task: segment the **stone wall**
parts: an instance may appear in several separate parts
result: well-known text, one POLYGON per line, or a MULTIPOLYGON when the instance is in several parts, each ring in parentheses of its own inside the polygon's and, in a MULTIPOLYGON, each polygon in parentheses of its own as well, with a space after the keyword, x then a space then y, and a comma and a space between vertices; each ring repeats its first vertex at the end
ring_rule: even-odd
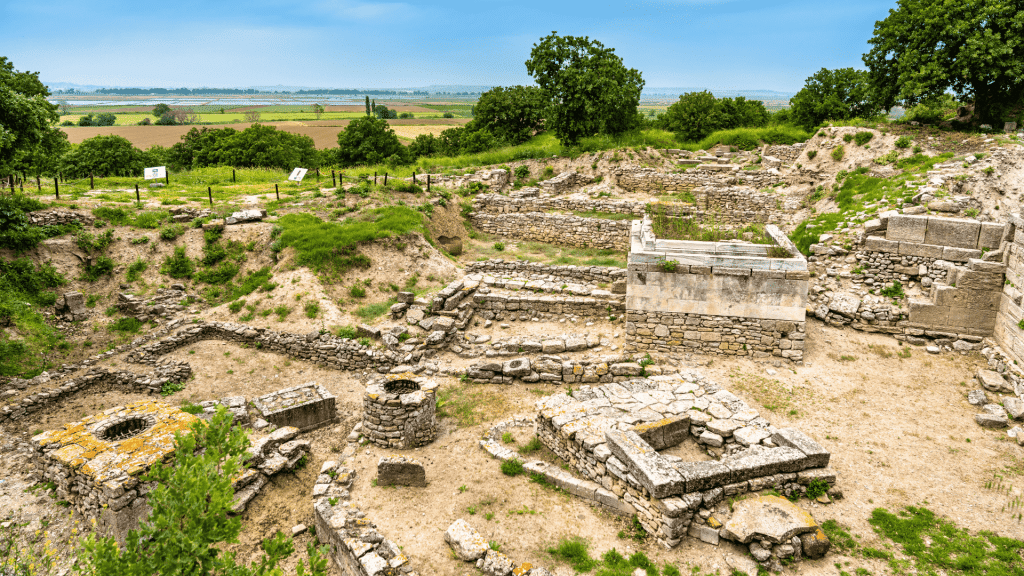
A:
POLYGON ((156 363, 156 358, 186 345, 202 340, 213 339, 239 342, 252 345, 260 349, 284 354, 294 358, 306 360, 336 369, 386 371, 400 363, 401 357, 392 351, 379 352, 349 339, 338 338, 328 333, 313 332, 305 335, 274 331, 263 328, 253 328, 240 324, 220 322, 200 322, 181 329, 168 338, 134 349, 126 356, 126 361, 133 363, 156 363))
POLYGON ((115 389, 119 391, 154 394, 159 393, 163 385, 169 382, 183 382, 192 376, 192 368, 186 362, 169 362, 157 365, 153 373, 142 375, 122 370, 110 370, 98 367, 90 369, 85 375, 66 381, 58 387, 37 391, 23 398, 16 403, 0 406, 0 422, 17 420, 46 407, 66 396, 87 388, 94 392, 98 392, 115 389))
POLYGON ((660 312, 629 312, 626 317, 627 343, 623 346, 626 352, 655 352, 672 353, 682 350, 708 355, 748 356, 755 358, 781 357, 796 361, 802 361, 806 335, 804 321, 778 320, 760 320, 755 318, 660 312))
MULTIPOLYGON (((562 340, 546 340, 533 342, 525 342, 516 353, 544 352, 544 354, 532 360, 527 357, 520 357, 502 362, 493 360, 469 366, 466 371, 466 376, 475 383, 511 384, 518 380, 525 383, 545 382, 560 383, 605 383, 625 381, 641 375, 644 368, 627 357, 615 356, 593 359, 587 358, 575 361, 557 356, 552 353, 566 351, 562 340)), ((576 343, 568 351, 584 350, 587 340, 578 338, 576 343)))
POLYGON ((41 226, 56 226, 69 224, 77 222, 85 226, 92 226, 95 221, 95 217, 91 214, 86 212, 70 211, 59 209, 52 210, 33 212, 28 213, 29 221, 32 225, 41 226))
POLYGON ((797 160, 804 148, 802 143, 797 145, 767 145, 762 148, 762 156, 768 156, 776 158, 786 163, 791 163, 797 160))
POLYGON ((606 317, 610 315, 619 316, 625 313, 625 305, 621 297, 614 297, 609 293, 604 297, 597 295, 587 297, 523 294, 508 294, 492 293, 482 294, 482 290, 473 296, 473 302, 476 310, 488 319, 499 319, 496 314, 518 312, 532 315, 541 314, 588 316, 606 317), (495 316, 487 317, 486 312, 491 312, 495 316))
POLYGON ((548 192, 554 194, 560 194, 568 192, 593 181, 593 178, 578 173, 574 171, 565 171, 548 180, 539 182, 538 185, 548 192))
POLYGON ((580 212, 597 212, 623 214, 631 214, 640 217, 644 214, 646 203, 628 200, 592 200, 587 198, 573 197, 553 197, 548 195, 533 197, 512 197, 493 194, 481 194, 474 199, 473 206, 476 211, 489 213, 546 212, 552 210, 580 212))
MULTIPOLYGON (((939 257, 931 257, 884 251, 863 250, 857 252, 855 256, 863 269, 861 276, 865 285, 882 287, 891 285, 895 280, 904 283, 913 280, 919 280, 925 288, 930 287, 933 282, 945 280, 949 271, 953 266, 950 262, 939 257)), ((877 243, 868 238, 864 245, 874 247, 877 243)))
POLYGON ((622 268, 602 267, 597 266, 553 265, 524 261, 517 261, 494 259, 483 261, 466 263, 466 275, 477 274, 482 274, 500 277, 520 277, 528 280, 547 279, 554 281, 561 281, 594 284, 611 284, 615 282, 626 280, 626 270, 622 268))
POLYGON ((387 448, 410 449, 426 445, 433 441, 437 433, 437 428, 435 416, 437 383, 410 373, 390 374, 382 380, 371 383, 367 388, 363 400, 363 430, 369 440, 379 446, 387 448), (415 389, 402 389, 391 391, 389 386, 411 383, 415 389))
POLYGON ((612 220, 540 213, 491 214, 478 212, 472 212, 469 219, 475 228, 485 233, 507 238, 532 241, 538 241, 576 247, 622 250, 626 250, 629 240, 630 220, 612 220))
POLYGON ((884 240, 877 238, 865 239, 865 250, 885 252, 962 262, 972 258, 981 258, 983 251, 998 250, 1006 232, 1006 224, 929 216, 895 214, 890 212, 878 219, 864 223, 867 233, 879 233, 885 229, 884 240))
POLYGON ((987 336, 993 332, 1003 293, 1005 265, 998 262, 987 262, 971 259, 968 267, 954 267, 950 285, 937 282, 932 285, 929 299, 911 297, 907 327, 948 332, 955 334, 962 333, 978 336, 987 336))
POLYGON ((759 189, 778 184, 783 181, 781 174, 775 170, 760 170, 756 171, 732 170, 730 165, 723 168, 731 168, 726 172, 712 172, 701 170, 691 170, 680 173, 664 173, 652 168, 645 168, 630 166, 615 170, 614 175, 618 186, 630 192, 645 192, 650 194, 671 193, 678 193, 706 188, 710 191, 741 185, 759 189))
POLYGON ((1024 366, 1024 331, 1019 326, 1024 318, 1024 302, 1022 302, 1022 291, 1024 291, 1024 220, 1015 214, 1011 219, 1010 227, 1014 229, 1010 236, 1011 240, 1004 245, 1004 261, 1007 265, 1000 303, 994 330, 995 339, 1003 350, 1015 364, 1024 366))

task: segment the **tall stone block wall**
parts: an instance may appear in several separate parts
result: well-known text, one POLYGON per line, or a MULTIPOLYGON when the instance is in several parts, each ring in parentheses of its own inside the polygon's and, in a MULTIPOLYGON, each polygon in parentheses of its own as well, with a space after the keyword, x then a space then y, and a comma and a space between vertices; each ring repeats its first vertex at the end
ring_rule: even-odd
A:
POLYGON ((1020 365, 1024 365, 1024 331, 1019 326, 1024 317, 1024 308, 1022 298, 1024 291, 1024 220, 1015 215, 1011 220, 1009 227, 1013 229, 1009 235, 1011 239, 1003 245, 1003 260, 1006 264, 1005 278, 994 328, 994 337, 1006 353, 1020 365))

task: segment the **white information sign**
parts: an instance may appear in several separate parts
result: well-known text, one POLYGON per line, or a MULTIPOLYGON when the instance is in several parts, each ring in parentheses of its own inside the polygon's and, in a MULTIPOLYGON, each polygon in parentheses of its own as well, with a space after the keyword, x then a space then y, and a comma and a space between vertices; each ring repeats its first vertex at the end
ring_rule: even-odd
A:
POLYGON ((150 167, 144 169, 144 177, 146 180, 153 179, 162 179, 166 177, 166 166, 160 166, 158 167, 150 167))
POLYGON ((304 168, 295 168, 291 173, 287 180, 298 182, 301 182, 308 170, 304 168))

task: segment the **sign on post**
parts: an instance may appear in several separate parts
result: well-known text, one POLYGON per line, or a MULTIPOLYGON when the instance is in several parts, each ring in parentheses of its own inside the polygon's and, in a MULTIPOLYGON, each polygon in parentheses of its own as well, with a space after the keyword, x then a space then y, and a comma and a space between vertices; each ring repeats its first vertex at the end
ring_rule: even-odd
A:
POLYGON ((166 166, 160 166, 158 167, 150 167, 144 169, 144 179, 148 180, 153 179, 160 179, 166 177, 166 166))
POLYGON ((304 168, 295 168, 291 173, 288 178, 288 180, 297 182, 301 182, 308 170, 304 168))

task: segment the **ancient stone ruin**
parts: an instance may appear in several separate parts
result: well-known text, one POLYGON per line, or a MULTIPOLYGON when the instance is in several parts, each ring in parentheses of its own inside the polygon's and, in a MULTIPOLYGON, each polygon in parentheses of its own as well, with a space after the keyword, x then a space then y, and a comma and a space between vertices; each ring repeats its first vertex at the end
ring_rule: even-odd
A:
POLYGON ((433 441, 437 433, 437 425, 435 416, 437 383, 409 373, 390 375, 367 386, 363 401, 364 412, 362 421, 364 432, 371 442, 382 447, 407 449, 422 446, 433 441))

